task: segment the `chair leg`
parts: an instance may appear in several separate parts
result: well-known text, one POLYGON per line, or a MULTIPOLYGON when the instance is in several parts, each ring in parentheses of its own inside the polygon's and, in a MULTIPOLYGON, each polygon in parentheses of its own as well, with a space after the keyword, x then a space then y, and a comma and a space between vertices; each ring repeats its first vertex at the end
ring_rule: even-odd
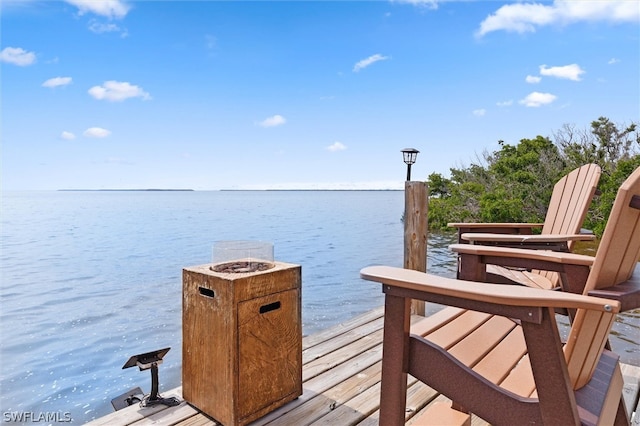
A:
POLYGON ((381 389, 380 399, 380 416, 379 421, 381 425, 398 426, 405 424, 405 416, 407 385, 408 350, 410 326, 410 313, 411 299, 386 294, 385 299, 384 332, 381 389))
POLYGON ((544 424, 572 424, 579 423, 579 418, 575 396, 571 387, 571 383, 565 360, 561 342, 558 334, 554 311, 550 308, 543 310, 542 323, 538 324, 522 321, 522 325, 535 381, 540 405, 540 410, 544 424))
POLYGON ((479 256, 463 254, 458 254, 458 265, 457 278, 459 279, 480 282, 486 282, 486 264, 482 262, 479 256))
POLYGON ((468 409, 455 401, 452 401, 451 406, 454 409, 461 412, 469 414, 470 412, 468 409))
MULTIPOLYGON (((615 426, 629 426, 630 422, 629 417, 627 413, 626 404, 623 396, 621 396, 619 404, 617 410, 615 420, 613 424, 615 426)), ((605 344, 605 349, 611 350, 611 344, 608 338, 605 344)))
POLYGON ((630 420, 627 414, 627 412, 625 402, 623 397, 621 397, 618 407, 615 419, 614 426, 629 426, 630 422, 630 420))

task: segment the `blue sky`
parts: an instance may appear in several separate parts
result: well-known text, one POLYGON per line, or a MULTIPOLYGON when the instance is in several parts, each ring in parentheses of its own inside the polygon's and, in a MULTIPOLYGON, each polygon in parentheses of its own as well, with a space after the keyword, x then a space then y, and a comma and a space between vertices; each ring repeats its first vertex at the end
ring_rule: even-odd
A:
POLYGON ((424 180, 432 171, 448 176, 450 167, 467 166, 486 150, 495 150, 499 139, 515 145, 521 138, 550 137, 566 123, 585 130, 600 115, 627 124, 640 118, 640 4, 639 0, 512 2, 490 1, 370 1, 279 2, 70 0, 66 1, 3 0, 1 7, 1 189, 126 188, 256 189, 261 188, 402 188, 406 172, 400 150, 411 146, 421 151, 413 168, 413 180, 424 180))

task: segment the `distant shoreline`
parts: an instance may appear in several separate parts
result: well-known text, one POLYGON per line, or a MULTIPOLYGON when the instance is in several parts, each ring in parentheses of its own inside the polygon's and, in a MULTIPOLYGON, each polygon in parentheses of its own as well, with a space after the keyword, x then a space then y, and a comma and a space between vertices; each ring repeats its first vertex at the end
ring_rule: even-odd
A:
POLYGON ((257 191, 274 192, 356 192, 373 191, 377 192, 386 191, 403 191, 400 189, 341 189, 330 189, 325 189, 222 189, 219 191, 232 192, 253 192, 257 191))
MULTIPOLYGON (((202 190, 205 191, 236 192, 329 192, 371 192, 394 191, 404 191, 400 189, 330 189, 325 189, 229 189, 207 190, 202 190)), ((56 191, 65 192, 194 192, 194 189, 155 189, 150 189, 59 189, 56 191)))
POLYGON ((150 189, 59 189, 58 191, 76 192, 80 192, 84 191, 84 192, 107 191, 119 191, 117 192, 126 191, 154 191, 158 192, 165 191, 195 191, 192 189, 155 189, 150 189))

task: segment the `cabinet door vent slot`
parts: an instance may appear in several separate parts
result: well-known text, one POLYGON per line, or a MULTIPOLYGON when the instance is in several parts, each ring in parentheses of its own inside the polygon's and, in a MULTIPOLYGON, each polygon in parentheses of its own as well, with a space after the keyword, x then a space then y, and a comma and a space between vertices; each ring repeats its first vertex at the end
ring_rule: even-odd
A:
POLYGON ((281 307, 281 303, 282 302, 279 301, 261 306, 259 310, 260 314, 266 313, 272 311, 279 309, 281 307))
POLYGON ((215 297, 215 293, 214 290, 203 287, 199 287, 199 293, 204 296, 206 297, 213 298, 215 297))

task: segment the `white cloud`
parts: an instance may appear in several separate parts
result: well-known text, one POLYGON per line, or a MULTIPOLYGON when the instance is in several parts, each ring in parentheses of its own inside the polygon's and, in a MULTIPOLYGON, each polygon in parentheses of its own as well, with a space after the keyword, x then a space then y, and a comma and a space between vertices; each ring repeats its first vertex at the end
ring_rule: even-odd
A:
POLYGON ((359 72, 360 70, 365 68, 371 65, 376 62, 390 59, 390 57, 381 55, 382 54, 375 54, 371 56, 358 62, 354 65, 353 72, 359 72))
POLYGON ((529 83, 533 84, 538 83, 541 81, 541 77, 537 76, 535 76, 527 75, 525 79, 526 82, 529 83))
POLYGON ((490 32, 500 30, 522 33, 527 32, 535 32, 535 25, 547 25, 554 22, 554 11, 552 6, 548 6, 537 4, 516 3, 503 6, 497 10, 494 14, 489 16, 481 23, 476 35, 481 37, 490 32))
POLYGON ((279 115, 275 115, 271 117, 269 117, 258 123, 259 126, 264 127, 274 127, 282 125, 286 123, 286 119, 283 116, 279 115))
POLYGON ((480 117, 485 115, 486 113, 486 109, 477 109, 472 111, 473 115, 480 117))
POLYGON ((79 13, 82 15, 86 13, 91 13, 112 19, 113 18, 124 18, 130 9, 130 6, 121 0, 66 0, 66 2, 75 6, 79 9, 79 13))
POLYGON ((481 23, 475 36, 481 37, 490 32, 501 30, 520 33, 535 32, 537 27, 556 24, 561 25, 584 21, 603 21, 616 23, 621 22, 640 22, 640 9, 636 1, 622 0, 592 1, 554 0, 553 4, 549 5, 536 3, 513 3, 502 6, 493 14, 489 16, 481 23))
POLYGON ((519 101, 519 103, 528 107, 539 107, 543 105, 549 104, 553 102, 557 99, 557 96, 549 93, 532 92, 523 99, 519 101))
POLYGON ((127 82, 109 81, 105 81, 102 86, 95 86, 89 89, 88 93, 97 100, 105 100, 115 102, 137 97, 147 100, 151 99, 151 96, 140 87, 127 82))
POLYGON ((344 144, 338 141, 335 142, 327 147, 327 150, 331 152, 334 152, 346 150, 347 148, 344 144))
POLYGON ((507 107, 512 105, 513 104, 513 100, 507 100, 505 101, 500 101, 495 104, 499 107, 507 107))
POLYGON ((637 1, 621 0, 591 1, 559 0, 555 0, 554 5, 558 11, 558 14, 563 18, 570 21, 597 21, 620 22, 636 22, 640 21, 640 10, 637 1))
POLYGON ((108 130, 103 128, 97 127, 91 127, 84 131, 83 134, 85 137, 96 138, 104 138, 110 135, 112 133, 108 130))
POLYGON ((105 23, 99 22, 93 19, 88 26, 89 30, 97 34, 99 34, 111 32, 115 32, 120 33, 121 37, 124 38, 128 36, 128 31, 113 23, 105 23))
POLYGON ((113 23, 108 23, 108 24, 95 21, 92 21, 89 26, 89 30, 90 30, 95 33, 99 33, 112 32, 120 31, 120 27, 117 25, 113 23))
POLYGON ((42 87, 46 87, 53 88, 70 84, 72 82, 72 78, 70 77, 57 77, 49 79, 42 83, 42 87))
POLYGON ((417 6, 425 7, 434 10, 438 8, 438 2, 442 0, 390 0, 393 2, 402 3, 406 3, 411 4, 417 6))
POLYGON ((619 59, 615 58, 611 58, 608 62, 608 64, 612 65, 613 64, 619 63, 620 61, 619 59))
POLYGON ((550 76, 563 79, 567 79, 575 81, 581 81, 580 75, 585 73, 585 71, 581 69, 579 65, 575 64, 571 64, 571 65, 551 67, 547 67, 546 65, 540 65, 540 74, 546 76, 550 76))
POLYGON ((63 131, 60 136, 61 139, 68 140, 72 140, 76 138, 75 134, 72 133, 67 131, 63 131))
POLYGON ((27 66, 32 64, 36 62, 36 57, 35 53, 26 51, 22 48, 6 47, 0 53, 0 61, 9 63, 20 66, 27 66))

